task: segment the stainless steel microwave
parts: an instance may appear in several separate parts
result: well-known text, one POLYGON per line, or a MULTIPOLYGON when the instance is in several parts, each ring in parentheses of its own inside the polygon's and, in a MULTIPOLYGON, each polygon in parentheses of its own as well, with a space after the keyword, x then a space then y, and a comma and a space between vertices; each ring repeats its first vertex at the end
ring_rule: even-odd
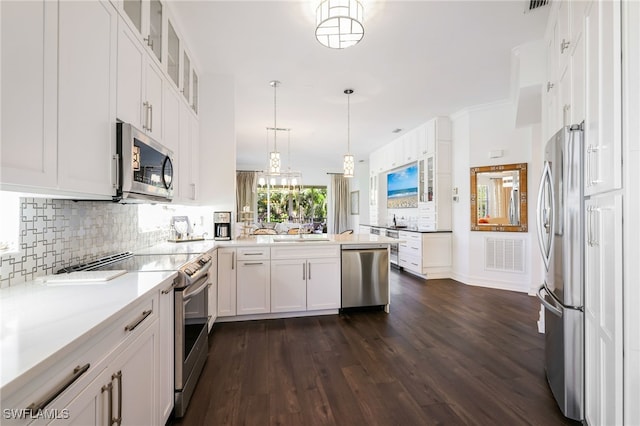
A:
POLYGON ((150 201, 155 202, 171 202, 173 195, 173 179, 175 172, 172 151, 158 143, 142 131, 127 123, 117 123, 118 186, 116 200, 122 202, 150 201))

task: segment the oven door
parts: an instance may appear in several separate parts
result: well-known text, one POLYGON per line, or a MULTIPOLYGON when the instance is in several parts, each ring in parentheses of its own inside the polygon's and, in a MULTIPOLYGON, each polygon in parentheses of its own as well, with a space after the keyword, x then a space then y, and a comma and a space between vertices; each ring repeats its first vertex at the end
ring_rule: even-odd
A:
POLYGON ((208 321, 207 310, 209 275, 204 274, 188 287, 175 291, 175 383, 176 391, 182 390, 202 355, 208 351, 207 344, 208 321))

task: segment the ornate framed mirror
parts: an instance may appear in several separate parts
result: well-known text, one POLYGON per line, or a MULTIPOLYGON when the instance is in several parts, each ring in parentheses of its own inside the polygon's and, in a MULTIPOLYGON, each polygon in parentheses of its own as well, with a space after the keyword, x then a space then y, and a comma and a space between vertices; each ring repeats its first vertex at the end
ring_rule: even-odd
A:
POLYGON ((470 192, 471 200, 470 205, 471 231, 478 231, 527 232, 528 228, 527 217, 527 163, 520 163, 493 166, 475 167, 470 169, 470 192))

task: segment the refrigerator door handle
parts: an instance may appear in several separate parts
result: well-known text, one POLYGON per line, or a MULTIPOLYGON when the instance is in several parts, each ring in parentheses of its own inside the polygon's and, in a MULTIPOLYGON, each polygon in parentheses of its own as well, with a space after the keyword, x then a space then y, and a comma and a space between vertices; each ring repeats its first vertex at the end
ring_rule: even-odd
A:
POLYGON ((551 242, 554 232, 553 214, 554 205, 553 207, 554 200, 553 185, 550 166, 548 161, 545 161, 542 176, 540 182, 538 194, 536 214, 538 241, 542 255, 546 270, 549 270, 551 247, 551 242), (549 196, 551 203, 551 208, 542 207, 545 195, 549 196), (547 183, 550 194, 546 194, 547 183))
MULTIPOLYGON (((562 308, 558 308, 558 307, 553 305, 546 300, 543 293, 548 294, 548 293, 544 284, 540 286, 537 292, 537 296, 540 301, 544 306, 547 309, 554 314, 559 317, 563 316, 562 308)), ((555 305, 555 299, 551 296, 551 300, 553 300, 555 305)))

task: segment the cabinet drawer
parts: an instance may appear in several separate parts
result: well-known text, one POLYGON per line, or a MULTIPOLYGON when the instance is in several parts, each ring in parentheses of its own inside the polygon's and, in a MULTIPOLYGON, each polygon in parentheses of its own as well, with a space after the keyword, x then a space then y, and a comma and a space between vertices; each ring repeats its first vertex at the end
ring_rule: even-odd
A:
POLYGON ((340 256, 340 245, 335 244, 327 245, 319 243, 300 243, 296 245, 285 245, 273 247, 271 249, 271 255, 272 259, 300 259, 315 258, 338 257, 340 256))
POLYGON ((400 267, 422 274, 422 266, 419 258, 412 256, 399 256, 399 260, 398 262, 400 267))
POLYGON ((399 253, 403 253, 412 256, 416 256, 420 257, 422 253, 422 246, 421 241, 409 241, 406 243, 399 245, 399 253))
POLYGON ((408 242, 411 241, 421 241, 422 237, 423 236, 419 233, 414 232, 400 231, 399 234, 399 238, 408 242))
POLYGON ((269 247, 247 247, 243 248, 237 248, 237 260, 268 260, 270 257, 270 251, 269 247))

